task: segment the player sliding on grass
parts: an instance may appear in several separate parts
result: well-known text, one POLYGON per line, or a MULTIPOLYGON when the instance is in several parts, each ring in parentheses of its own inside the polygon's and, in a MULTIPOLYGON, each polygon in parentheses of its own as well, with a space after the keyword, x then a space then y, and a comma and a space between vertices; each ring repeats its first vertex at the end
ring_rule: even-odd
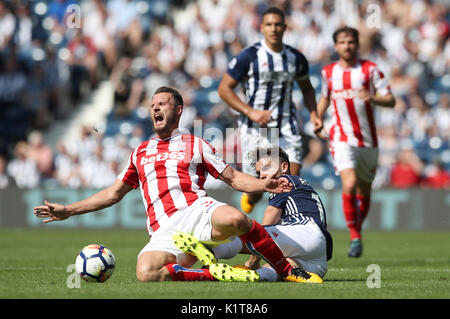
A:
MULTIPOLYGON (((63 220, 72 216, 100 210, 117 203, 132 189, 140 188, 147 216, 147 228, 151 238, 148 244, 143 248, 138 257, 136 269, 137 278, 141 281, 190 280, 215 280, 209 269, 194 270, 183 268, 177 261, 177 256, 183 253, 174 245, 172 238, 175 233, 182 232, 193 235, 202 241, 214 243, 225 240, 231 236, 238 236, 244 243, 271 263, 282 278, 288 281, 303 282, 310 277, 300 269, 292 267, 265 229, 258 223, 250 219, 237 209, 207 196, 203 187, 207 174, 221 179, 237 190, 247 192, 263 192, 282 193, 291 190, 292 186, 287 179, 269 177, 264 180, 242 173, 225 164, 220 155, 216 153, 213 147, 199 137, 181 133, 178 129, 179 120, 183 111, 183 100, 178 91, 167 87, 161 87, 155 91, 149 107, 153 127, 156 137, 142 143, 132 151, 127 165, 113 185, 100 191, 88 198, 68 205, 62 205, 45 201, 45 205, 34 207, 34 214, 40 218, 45 218, 44 223, 63 220)), ((225 265, 214 265, 214 269, 220 268, 220 279, 225 280, 255 281, 259 279, 257 272, 238 269, 225 265)))
MULTIPOLYGON (((253 157, 257 160, 255 165, 256 171, 262 180, 270 179, 274 173, 276 177, 283 176, 290 180, 294 187, 290 192, 270 195, 269 202, 264 215, 262 224, 285 256, 296 267, 300 267, 312 275, 308 282, 321 282, 327 271, 327 261, 331 259, 333 246, 332 238, 327 229, 325 210, 318 195, 308 182, 297 176, 290 175, 290 165, 288 156, 279 146, 269 149, 257 149, 253 157)), ((239 253, 255 254, 247 261, 246 266, 257 271, 260 275, 260 280, 274 281, 278 279, 274 269, 270 268, 270 263, 263 268, 259 268, 260 257, 252 249, 251 245, 243 246, 240 238, 236 238, 230 242, 213 248, 214 256, 209 258, 224 259, 232 258, 239 253)), ((196 239, 186 235, 189 240, 180 240, 179 235, 174 241, 185 252, 201 256, 199 259, 203 262, 208 256, 208 252, 196 239), (194 248, 192 243, 196 244, 194 248)), ((216 267, 210 267, 210 271, 216 271, 216 267)))

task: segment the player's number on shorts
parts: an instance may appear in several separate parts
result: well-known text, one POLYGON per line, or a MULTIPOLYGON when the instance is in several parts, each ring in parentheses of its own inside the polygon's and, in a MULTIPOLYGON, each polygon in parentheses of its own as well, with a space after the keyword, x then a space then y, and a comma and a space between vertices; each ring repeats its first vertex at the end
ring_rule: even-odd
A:
POLYGON ((324 224, 325 224, 324 209, 321 201, 318 195, 319 194, 312 193, 312 198, 316 201, 318 208, 320 216, 320 221, 324 224))

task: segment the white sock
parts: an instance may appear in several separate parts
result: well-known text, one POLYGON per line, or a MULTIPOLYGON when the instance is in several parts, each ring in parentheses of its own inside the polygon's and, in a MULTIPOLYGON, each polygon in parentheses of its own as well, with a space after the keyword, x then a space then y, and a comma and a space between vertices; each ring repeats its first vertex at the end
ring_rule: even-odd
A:
POLYGON ((239 237, 235 236, 229 238, 231 241, 224 244, 219 245, 213 248, 212 249, 213 252, 217 260, 222 259, 230 259, 236 256, 241 250, 243 245, 242 242, 239 237))
POLYGON ((258 268, 256 271, 260 276, 260 281, 275 282, 278 280, 278 275, 276 271, 272 268, 266 267, 260 267, 262 268, 258 268))

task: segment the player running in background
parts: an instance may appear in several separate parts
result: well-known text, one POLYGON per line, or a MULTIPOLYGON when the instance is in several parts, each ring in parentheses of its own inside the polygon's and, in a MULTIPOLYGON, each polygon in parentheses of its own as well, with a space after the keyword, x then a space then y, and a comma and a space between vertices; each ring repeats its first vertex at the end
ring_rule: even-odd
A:
POLYGON ((322 95, 317 106, 319 118, 323 119, 325 113, 330 104, 332 105, 331 125, 328 132, 324 135, 321 127, 315 131, 320 137, 328 136, 330 149, 336 171, 340 176, 342 184, 342 197, 343 209, 351 240, 348 257, 359 257, 362 253, 361 230, 362 224, 368 213, 370 205, 372 182, 375 176, 378 159, 378 146, 374 114, 374 106, 394 107, 395 101, 386 79, 375 63, 360 59, 358 55, 359 45, 359 33, 355 28, 343 27, 336 30, 333 35, 335 49, 339 56, 339 60, 324 67, 322 71, 322 95))
MULTIPOLYGON (((316 103, 314 89, 309 79, 309 66, 305 56, 292 47, 283 44, 283 37, 286 27, 283 11, 275 7, 271 7, 263 13, 260 29, 264 36, 262 40, 243 50, 229 62, 228 69, 222 79, 218 89, 219 96, 232 108, 241 113, 238 122, 242 158, 243 172, 255 175, 254 167, 250 165, 249 153, 257 146, 270 145, 270 141, 277 138, 274 134, 279 136, 279 145, 288 153, 291 164, 291 175, 299 175, 302 157, 301 149, 302 145, 300 131, 298 125, 295 106, 292 100, 292 94, 295 81, 299 86, 303 95, 304 102, 310 113, 310 119, 316 129, 323 124, 316 114, 316 103), (242 86, 245 96, 245 103, 234 91, 238 84, 242 86), (260 128, 267 128, 265 132, 260 128)), ((241 207, 245 213, 250 213, 255 205, 261 198, 261 194, 253 193, 254 194, 243 193, 241 201, 241 207)))
MULTIPOLYGON (((34 214, 39 218, 45 218, 44 223, 63 220, 73 216, 100 210, 117 203, 132 189, 140 188, 147 216, 147 228, 151 238, 149 242, 142 250, 137 258, 136 275, 141 282, 154 281, 177 280, 181 281, 200 280, 215 280, 208 269, 187 269, 177 263, 177 256, 183 253, 174 245, 172 237, 179 232, 191 234, 203 241, 216 243, 232 236, 239 236, 244 243, 251 246, 274 265, 280 276, 289 281, 303 282, 302 270, 291 266, 265 229, 256 222, 250 219, 237 209, 207 196, 203 187, 207 174, 221 179, 238 191, 268 191, 278 193, 289 191, 292 186, 287 180, 270 178, 262 180, 240 172, 225 164, 220 155, 204 140, 195 136, 181 133, 178 129, 179 120, 183 111, 183 100, 178 91, 167 87, 160 87, 152 96, 150 114, 156 138, 143 142, 132 151, 128 163, 113 185, 100 191, 88 198, 68 205, 62 205, 45 201, 45 205, 34 207, 34 214)), ((226 280, 256 281, 259 277, 256 272, 239 270, 225 265, 221 270, 226 280)))

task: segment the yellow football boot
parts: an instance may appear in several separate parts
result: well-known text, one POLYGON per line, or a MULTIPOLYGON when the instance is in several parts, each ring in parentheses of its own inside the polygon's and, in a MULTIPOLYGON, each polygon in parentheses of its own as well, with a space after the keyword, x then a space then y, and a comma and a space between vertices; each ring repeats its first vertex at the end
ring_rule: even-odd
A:
POLYGON ((243 193, 241 197, 241 209, 242 209, 244 213, 249 214, 251 213, 255 205, 249 202, 249 196, 247 193, 243 193))
POLYGON ((217 263, 218 264, 213 264, 209 266, 209 271, 213 277, 220 281, 227 282, 259 282, 260 278, 259 274, 255 271, 231 266, 227 264, 217 263))
POLYGON ((189 234, 180 232, 172 236, 175 245, 177 248, 186 253, 197 257, 197 258, 203 265, 208 266, 217 263, 217 261, 213 253, 195 237, 189 234))
POLYGON ((323 279, 319 276, 313 273, 308 272, 300 268, 293 268, 288 276, 284 278, 285 281, 303 283, 323 283, 323 279))

